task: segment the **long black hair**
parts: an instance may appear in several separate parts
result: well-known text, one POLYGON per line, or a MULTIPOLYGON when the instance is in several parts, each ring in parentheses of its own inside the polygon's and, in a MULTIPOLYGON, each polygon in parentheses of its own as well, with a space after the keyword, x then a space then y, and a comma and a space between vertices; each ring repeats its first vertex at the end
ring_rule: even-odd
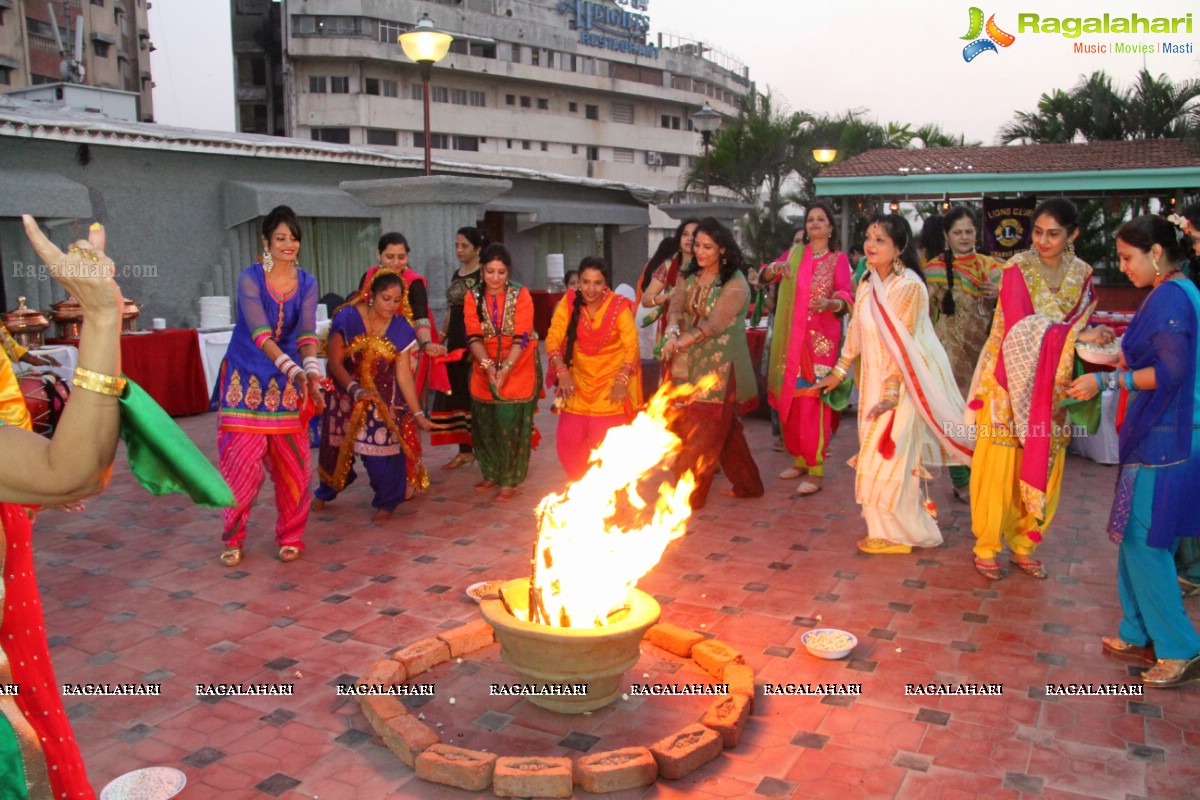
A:
MULTIPOLYGON (((563 359, 567 367, 571 366, 577 334, 577 328, 584 300, 582 292, 575 289, 574 300, 568 325, 565 343, 565 351, 563 359)), ((612 289, 612 279, 611 270, 604 258, 594 256, 582 258, 577 271, 581 277, 586 270, 598 270, 604 278, 606 287, 612 289)))
POLYGON ((677 238, 669 236, 661 241, 653 255, 647 263, 643 271, 640 281, 640 290, 644 292, 653 278, 655 272, 661 264, 670 260, 679 249, 679 242, 677 238))
MULTIPOLYGON (((807 223, 808 215, 815 209, 819 209, 824 212, 831 227, 831 232, 827 244, 830 251, 840 251, 840 240, 833 210, 830 204, 825 201, 817 200, 806 208, 804 222, 797 229, 803 232, 803 240, 806 245, 810 242, 807 232, 807 223)), ((793 230, 793 241, 795 234, 793 230)))
POLYGON ((941 228, 944 239, 943 244, 942 260, 945 264, 947 284, 947 289, 942 301, 942 314, 952 317, 956 312, 956 303, 953 297, 954 269, 954 256, 949 241, 949 232, 960 219, 969 218, 974 226, 976 221, 973 213, 967 206, 959 205, 951 209, 941 220, 941 228))
POLYGON ((900 251, 899 258, 903 265, 917 273, 921 280, 925 282, 925 277, 916 254, 910 225, 904 217, 893 213, 877 214, 870 219, 867 225, 868 230, 872 225, 879 225, 885 234, 900 251))
POLYGON ((927 262, 933 260, 938 253, 944 253, 945 245, 943 218, 940 214, 932 214, 924 219, 921 231, 917 240, 918 256, 922 254, 927 262))
MULTIPOLYGON (((710 237, 724 253, 720 257, 717 283, 724 284, 737 272, 747 273, 743 255, 731 231, 715 218, 707 217, 699 222, 693 233, 693 243, 696 235, 703 233, 710 237)), ((699 272, 699 265, 693 255, 693 260, 688 264, 686 269, 681 271, 681 276, 686 277, 699 272)))
POLYGON ((1149 253, 1153 245, 1157 244, 1162 247, 1167 263, 1172 266, 1180 264, 1186 257, 1185 243, 1181 241, 1181 232, 1174 224, 1157 215, 1142 215, 1126 222, 1117 231, 1116 238, 1145 253, 1149 253))

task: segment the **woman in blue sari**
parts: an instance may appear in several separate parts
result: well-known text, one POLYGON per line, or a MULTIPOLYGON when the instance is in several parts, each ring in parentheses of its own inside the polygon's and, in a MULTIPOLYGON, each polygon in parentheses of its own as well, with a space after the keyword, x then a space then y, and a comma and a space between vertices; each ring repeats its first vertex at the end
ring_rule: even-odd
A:
POLYGON ((1108 527, 1110 538, 1119 543, 1118 584, 1123 616, 1117 636, 1102 639, 1106 652, 1156 661, 1142 677, 1147 687, 1165 688, 1200 679, 1200 636, 1187 617, 1177 583, 1173 557, 1181 538, 1198 536, 1191 499, 1200 483, 1200 393, 1197 338, 1200 315, 1200 292, 1181 270, 1184 254, 1176 227, 1158 216, 1146 215, 1125 223, 1117 232, 1117 251, 1121 269, 1136 287, 1152 287, 1123 338, 1119 370, 1082 375, 1073 382, 1067 394, 1082 401, 1095 397, 1103 386, 1122 389, 1132 395, 1119 435, 1120 472, 1108 527))

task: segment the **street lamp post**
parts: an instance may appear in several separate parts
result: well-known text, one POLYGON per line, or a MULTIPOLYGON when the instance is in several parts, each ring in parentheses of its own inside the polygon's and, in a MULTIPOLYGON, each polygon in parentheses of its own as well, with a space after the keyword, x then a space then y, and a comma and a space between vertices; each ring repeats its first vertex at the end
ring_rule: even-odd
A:
POLYGON ((720 127, 722 119, 721 115, 712 108, 710 104, 706 101, 700 110, 692 114, 693 127, 701 133, 705 154, 705 167, 704 198, 707 203, 709 199, 710 173, 710 146, 712 133, 720 127))
POLYGON ((424 174, 429 177, 432 173, 431 154, 430 100, 430 84, 432 65, 442 59, 446 54, 453 39, 451 35, 434 29, 431 19, 426 11, 422 16, 415 28, 398 36, 399 42, 406 56, 419 65, 423 88, 424 124, 424 174))
POLYGON ((835 148, 820 147, 813 149, 812 154, 815 161, 822 164, 827 164, 836 159, 838 152, 835 148))

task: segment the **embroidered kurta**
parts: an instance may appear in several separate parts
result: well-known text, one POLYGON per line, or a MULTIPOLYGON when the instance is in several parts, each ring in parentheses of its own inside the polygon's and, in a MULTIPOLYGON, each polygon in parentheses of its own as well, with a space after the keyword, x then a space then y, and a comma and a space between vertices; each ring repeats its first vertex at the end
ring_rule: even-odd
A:
MULTIPOLYGON (((505 382, 498 401, 522 402, 534 399, 537 391, 537 335, 534 329, 534 310, 531 296, 526 288, 510 282, 506 291, 497 295, 483 294, 483 309, 478 305, 477 290, 467 294, 464 306, 465 327, 468 339, 482 341, 489 357, 499 366, 508 356, 514 343, 522 344, 524 349, 505 382)), ((470 390, 473 398, 487 402, 496 402, 486 375, 471 362, 470 390)))
POLYGON ((956 383, 963 394, 969 392, 974 370, 988 337, 988 330, 996 304, 996 299, 984 296, 984 287, 991 283, 999 283, 1002 263, 993 258, 976 253, 953 258, 953 285, 952 294, 956 306, 954 315, 945 315, 942 310, 942 303, 948 288, 946 265, 941 256, 927 263, 924 271, 930 298, 930 314, 936 334, 944 346, 954 371, 956 383))
POLYGON ((677 281, 670 302, 670 322, 678 325, 683 332, 698 328, 705 338, 677 354, 671 360, 671 376, 674 381, 696 383, 703 376, 713 373, 718 379, 713 387, 695 397, 693 402, 720 403, 726 402, 726 392, 732 381, 736 393, 734 399, 741 413, 754 409, 758 401, 758 393, 745 333, 745 320, 750 294, 749 285, 744 275, 737 271, 725 284, 700 285, 697 273, 677 281))
POLYGON ((257 344, 268 335, 297 364, 302 363, 298 348, 305 343, 317 344, 316 330, 317 283, 314 277, 297 268, 297 287, 287 296, 278 296, 268 284, 261 264, 254 264, 242 272, 238 284, 238 317, 221 370, 217 393, 220 431, 258 433, 300 433, 305 425, 300 416, 301 394, 257 344))
MULTIPOLYGON (((631 302, 610 291, 593 316, 588 313, 586 303, 580 310, 570 373, 577 391, 562 404, 561 411, 591 416, 605 416, 622 414, 641 405, 641 387, 638 373, 640 365, 638 333, 634 326, 631 302), (615 381, 622 369, 628 377, 627 390, 628 409, 622 404, 614 403, 609 396, 615 381)), ((570 289, 556 307, 546 341, 549 358, 565 358, 567 332, 576 292, 570 289)))

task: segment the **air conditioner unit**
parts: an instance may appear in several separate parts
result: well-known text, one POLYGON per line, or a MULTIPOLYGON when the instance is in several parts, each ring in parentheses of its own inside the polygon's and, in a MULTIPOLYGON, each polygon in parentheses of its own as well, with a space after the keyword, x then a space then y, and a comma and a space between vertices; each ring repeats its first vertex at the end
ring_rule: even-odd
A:
POLYGON ((664 162, 662 154, 656 151, 646 151, 646 164, 652 166, 663 166, 664 162))

